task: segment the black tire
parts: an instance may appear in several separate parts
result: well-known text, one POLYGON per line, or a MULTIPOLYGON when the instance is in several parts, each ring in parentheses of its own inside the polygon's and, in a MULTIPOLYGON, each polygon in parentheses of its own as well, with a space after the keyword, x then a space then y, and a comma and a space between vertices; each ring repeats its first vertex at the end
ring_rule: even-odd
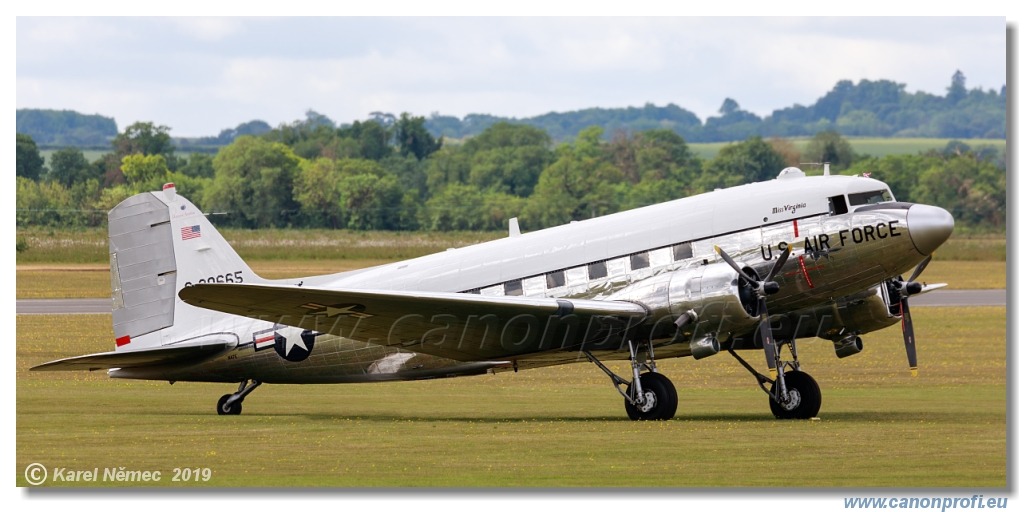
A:
MULTIPOLYGON (((640 375, 641 387, 645 395, 653 402, 641 408, 634 406, 629 400, 625 400, 625 406, 628 417, 633 420, 671 420, 676 411, 678 403, 678 397, 675 387, 669 379, 662 374, 651 372, 640 375)), ((627 392, 632 396, 632 384, 627 392)))
MULTIPOLYGON (((821 405, 821 394, 819 386, 811 376, 801 371, 791 371, 784 374, 786 387, 792 402, 785 404, 779 404, 769 396, 769 405, 774 416, 779 419, 808 419, 817 416, 821 405)), ((776 383, 772 384, 771 391, 773 397, 776 390, 776 383)))
POLYGON ((219 415, 237 415, 241 414, 242 408, 242 401, 237 401, 229 405, 226 403, 232 395, 230 394, 225 394, 219 399, 217 405, 217 411, 219 415))

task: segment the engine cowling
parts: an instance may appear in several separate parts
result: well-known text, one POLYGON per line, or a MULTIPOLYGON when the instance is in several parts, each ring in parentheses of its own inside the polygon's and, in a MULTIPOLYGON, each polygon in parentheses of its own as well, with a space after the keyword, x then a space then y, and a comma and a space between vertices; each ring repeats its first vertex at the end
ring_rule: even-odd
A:
POLYGON ((633 302, 644 305, 651 313, 641 327, 652 342, 690 342, 691 352, 698 359, 718 352, 718 340, 728 339, 732 333, 750 331, 760 319, 753 315, 756 311, 756 296, 744 289, 734 270, 723 262, 693 268, 683 269, 658 275, 633 284, 613 294, 609 299, 633 302))

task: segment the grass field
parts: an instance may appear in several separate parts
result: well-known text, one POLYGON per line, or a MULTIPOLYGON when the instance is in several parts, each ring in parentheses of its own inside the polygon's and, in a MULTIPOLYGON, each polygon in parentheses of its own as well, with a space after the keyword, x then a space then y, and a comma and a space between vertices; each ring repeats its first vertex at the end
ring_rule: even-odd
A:
MULTIPOLYGON (((866 155, 876 157, 882 157, 894 154, 916 154, 933 150, 943 150, 952 139, 926 138, 883 138, 847 137, 855 153, 859 155, 866 155)), ((722 148, 729 144, 733 144, 737 142, 719 143, 688 143, 691 150, 702 159, 713 159, 722 148)), ((989 145, 1005 152, 1006 143, 1005 139, 965 139, 960 140, 975 150, 989 145)), ((811 138, 789 138, 799 151, 803 151, 811 138)))
POLYGON ((503 374, 422 382, 321 386, 266 385, 248 397, 242 416, 216 416, 215 399, 232 389, 230 385, 109 380, 103 373, 27 372, 28 367, 55 358, 111 349, 109 315, 19 316, 17 324, 17 485, 25 486, 24 468, 33 463, 72 469, 117 468, 163 472, 163 486, 266 487, 658 487, 915 488, 920 487, 987 488, 1007 486, 1005 308, 922 308, 915 311, 921 369, 920 378, 909 377, 898 327, 867 335, 863 353, 839 361, 826 341, 807 341, 800 346, 804 369, 816 377, 824 393, 820 421, 778 421, 771 418, 766 398, 744 370, 725 353, 700 361, 681 359, 661 361, 661 371, 672 378, 680 394, 679 414, 672 422, 633 422, 626 419, 621 400, 603 374, 589 363, 503 374), (212 469, 209 482, 169 482, 175 467, 212 469))

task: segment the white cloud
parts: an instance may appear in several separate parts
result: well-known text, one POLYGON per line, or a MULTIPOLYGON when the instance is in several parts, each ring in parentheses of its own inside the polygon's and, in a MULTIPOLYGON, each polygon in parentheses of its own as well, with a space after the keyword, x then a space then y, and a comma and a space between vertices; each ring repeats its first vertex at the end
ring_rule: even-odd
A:
POLYGON ((833 18, 514 18, 18 18, 17 107, 86 109, 115 117, 122 128, 133 121, 148 120, 171 126, 176 135, 209 135, 253 118, 276 124, 300 118, 309 107, 342 123, 364 118, 370 111, 409 112, 419 115, 485 113, 519 117, 590 107, 620 107, 673 102, 704 117, 715 114, 726 96, 760 115, 796 103, 811 104, 842 79, 888 79, 907 84, 907 88, 941 94, 956 68, 966 72, 969 87, 999 88, 1005 81, 1005 24, 1001 19, 833 18))

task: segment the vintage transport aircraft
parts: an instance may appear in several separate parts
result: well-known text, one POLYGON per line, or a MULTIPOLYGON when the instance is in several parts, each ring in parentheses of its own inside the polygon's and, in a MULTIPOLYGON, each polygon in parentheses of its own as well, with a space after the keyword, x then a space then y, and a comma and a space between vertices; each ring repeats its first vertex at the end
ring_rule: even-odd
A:
POLYGON ((952 215, 939 207, 895 201, 886 183, 867 177, 828 175, 808 176, 798 168, 786 168, 772 181, 748 184, 520 235, 513 218, 507 238, 386 265, 329 275, 269 281, 254 274, 193 203, 176 194, 174 185, 127 199, 108 213, 115 351, 51 361, 32 370, 107 370, 112 378, 241 383, 235 392, 222 396, 216 407, 218 414, 240 414, 244 398, 263 383, 312 384, 424 379, 472 375, 589 361, 607 374, 621 395, 630 419, 667 420, 677 412, 677 393, 671 381, 657 370, 655 357, 709 357, 726 350, 756 378, 777 418, 816 417, 822 400, 819 387, 798 363, 796 339, 816 337, 831 341, 839 358, 862 351, 861 335, 901 322, 911 371, 916 373, 916 349, 908 296, 942 286, 915 283, 933 253, 953 232, 952 215), (768 372, 761 373, 736 353, 742 350, 762 350, 768 372), (629 359, 632 372, 617 376, 601 361, 629 359))

